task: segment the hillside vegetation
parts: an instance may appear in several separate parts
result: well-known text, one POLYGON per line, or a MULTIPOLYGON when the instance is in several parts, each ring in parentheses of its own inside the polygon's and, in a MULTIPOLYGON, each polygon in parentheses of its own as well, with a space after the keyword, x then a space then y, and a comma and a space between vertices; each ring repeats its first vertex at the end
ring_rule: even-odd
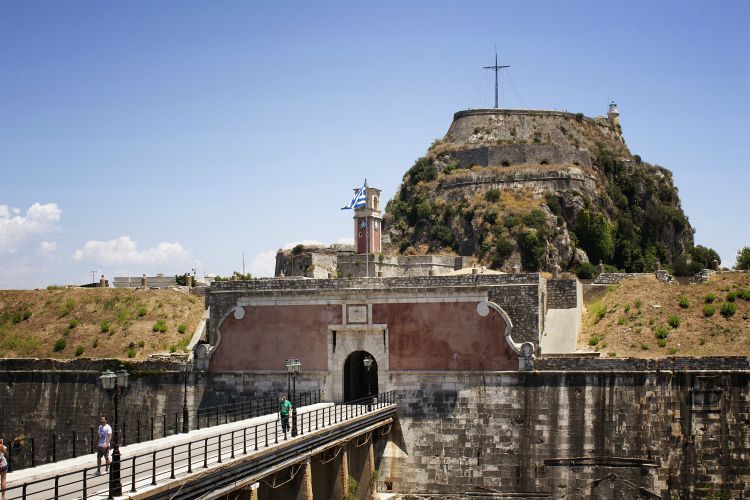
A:
POLYGON ((696 285, 667 285, 651 276, 628 279, 619 285, 611 286, 601 298, 586 305, 582 333, 579 339, 578 350, 599 350, 606 356, 629 356, 653 358, 674 355, 682 356, 733 355, 750 356, 750 273, 723 273, 713 276, 708 283, 696 285))
POLYGON ((174 290, 152 290, 60 288, 53 288, 46 290, 0 290, 0 357, 72 358, 77 357, 100 358, 131 358, 140 359, 154 353, 182 352, 190 341, 204 311, 202 299, 174 290))

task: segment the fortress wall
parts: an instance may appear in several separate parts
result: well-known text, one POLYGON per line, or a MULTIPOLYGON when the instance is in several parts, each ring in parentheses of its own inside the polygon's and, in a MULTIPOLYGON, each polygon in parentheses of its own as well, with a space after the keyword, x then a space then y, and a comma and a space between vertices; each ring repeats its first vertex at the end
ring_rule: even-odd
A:
POLYGON ((479 172, 466 175, 459 175, 453 176, 444 182, 439 189, 449 199, 457 198, 466 193, 477 194, 492 188, 523 191, 525 189, 531 189, 535 194, 540 195, 550 192, 561 193, 573 191, 586 192, 596 191, 596 183, 594 179, 588 176, 566 170, 554 171, 535 171, 532 170, 508 174, 479 172))
POLYGON ((746 497, 750 491, 750 370, 701 371, 702 360, 684 361, 685 368, 661 371, 636 371, 628 369, 628 360, 621 361, 619 370, 595 369, 595 360, 588 360, 592 371, 580 372, 390 373, 390 383, 403 389, 399 399, 399 421, 382 451, 379 484, 391 481, 393 493, 445 495, 488 490, 506 494, 546 495, 556 498, 647 498, 650 492, 663 498, 746 497))
POLYGON ((579 307, 578 298, 578 281, 575 279, 551 279, 547 281, 547 309, 568 309, 579 307))
POLYGON ((453 121, 445 137, 445 142, 449 144, 460 144, 464 147, 495 145, 499 142, 506 143, 553 144, 592 151, 597 142, 603 143, 624 158, 629 159, 630 154, 619 132, 606 121, 595 120, 587 117, 565 112, 537 110, 482 109, 480 110, 468 110, 455 113, 453 121))
POLYGON ((230 282, 214 282, 207 297, 207 305, 211 307, 208 335, 209 343, 215 345, 218 338, 218 328, 240 301, 251 297, 284 300, 325 300, 334 303, 360 301, 366 304, 372 295, 387 296, 396 293, 416 296, 438 293, 446 297, 470 291, 479 294, 487 293, 490 300, 497 303, 506 310, 514 324, 513 336, 516 341, 531 341, 538 345, 542 302, 539 295, 540 277, 538 273, 527 274, 432 276, 381 278, 304 279, 264 279, 230 282))
POLYGON ((555 144, 503 144, 505 145, 488 146, 458 150, 450 153, 450 158, 457 163, 458 168, 469 168, 475 165, 501 167, 505 161, 509 166, 525 164, 541 164, 543 161, 550 164, 562 164, 575 162, 581 165, 591 167, 590 155, 585 151, 561 147, 555 144))

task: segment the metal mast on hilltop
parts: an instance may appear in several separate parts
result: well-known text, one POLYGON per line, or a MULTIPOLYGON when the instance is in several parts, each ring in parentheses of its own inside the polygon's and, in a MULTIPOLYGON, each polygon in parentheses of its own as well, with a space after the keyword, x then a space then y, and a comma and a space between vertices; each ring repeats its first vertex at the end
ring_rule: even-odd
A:
POLYGON ((483 68, 485 69, 490 69, 494 70, 495 74, 495 103, 494 107, 496 110, 499 106, 498 99, 498 73, 500 69, 511 67, 508 65, 498 65, 497 51, 496 50, 495 59, 495 66, 489 66, 483 68))

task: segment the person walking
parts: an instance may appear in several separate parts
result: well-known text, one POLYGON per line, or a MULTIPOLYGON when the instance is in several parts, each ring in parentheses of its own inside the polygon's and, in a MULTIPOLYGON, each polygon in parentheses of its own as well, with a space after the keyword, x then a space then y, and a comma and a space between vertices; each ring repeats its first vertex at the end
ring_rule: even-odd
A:
POLYGON ((281 421, 282 426, 282 430, 285 434, 289 429, 289 413, 292 408, 292 403, 288 400, 286 395, 283 395, 280 403, 279 414, 281 421))
POLYGON ((97 475, 101 474, 100 470, 102 457, 104 457, 106 462, 105 471, 108 471, 110 462, 109 453, 110 444, 112 437, 112 430, 107 421, 106 417, 102 415, 100 418, 100 424, 98 428, 97 462, 97 475))
POLYGON ((4 444, 4 439, 0 437, 0 488, 2 492, 2 500, 6 500, 6 475, 9 469, 9 465, 6 457, 7 453, 7 449, 4 444))

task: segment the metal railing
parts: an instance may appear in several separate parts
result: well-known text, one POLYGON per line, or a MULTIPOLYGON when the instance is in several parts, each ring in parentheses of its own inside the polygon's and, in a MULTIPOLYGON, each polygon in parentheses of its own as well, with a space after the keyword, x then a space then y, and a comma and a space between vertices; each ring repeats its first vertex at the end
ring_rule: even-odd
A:
MULTIPOLYGON (((19 470, 47 463, 51 463, 96 452, 97 438, 97 427, 92 426, 62 433, 53 432, 36 436, 25 435, 6 441, 9 471, 19 470)), ((189 416, 190 430, 205 428, 278 412, 280 394, 216 406, 200 408, 191 412, 189 416)), ((181 409, 172 413, 142 418, 136 410, 134 419, 130 418, 131 426, 126 419, 117 427, 120 446, 152 440, 180 433, 182 427, 183 413, 181 409)), ((319 390, 298 393, 293 403, 297 407, 319 403, 323 394, 319 390)))
MULTIPOLYGON (((207 469, 210 464, 220 464, 227 460, 272 446, 289 439, 289 432, 281 428, 281 421, 278 417, 273 420, 194 440, 150 452, 120 459, 120 478, 123 493, 136 491, 140 488, 157 485, 159 481, 175 479, 177 475, 193 473, 197 469, 207 469)), ((7 500, 27 499, 54 500, 70 498, 86 499, 90 497, 108 494, 113 477, 95 475, 96 466, 92 466, 47 478, 16 485, 6 488, 7 500)), ((365 415, 374 410, 395 404, 396 392, 390 391, 376 396, 343 403, 337 402, 325 407, 297 413, 298 437, 365 415)))

